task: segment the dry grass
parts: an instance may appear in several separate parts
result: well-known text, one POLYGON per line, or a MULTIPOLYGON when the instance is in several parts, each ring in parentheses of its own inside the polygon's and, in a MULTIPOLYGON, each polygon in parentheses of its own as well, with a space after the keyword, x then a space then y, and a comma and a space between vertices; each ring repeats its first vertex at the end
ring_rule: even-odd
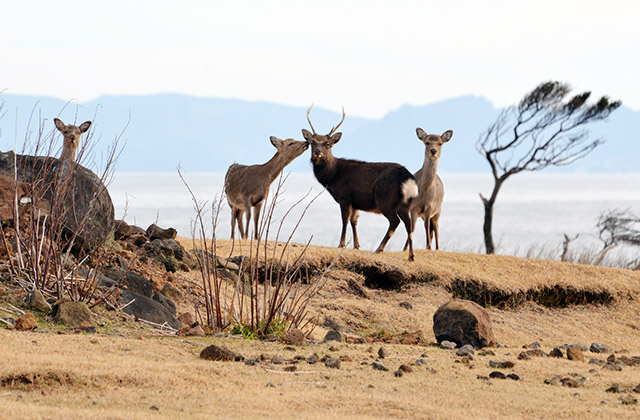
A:
MULTIPOLYGON (((98 329, 98 335, 54 334, 57 327, 40 324, 51 333, 26 333, 0 329, 0 378, 38 377, 38 384, 0 385, 0 418, 25 419, 58 418, 113 419, 185 418, 323 418, 540 419, 635 419, 640 415, 638 406, 623 406, 618 395, 604 392, 613 383, 634 387, 640 383, 640 367, 624 367, 621 372, 612 372, 584 362, 544 358, 522 361, 516 359, 523 345, 538 340, 545 351, 562 344, 601 342, 611 346, 617 354, 640 356, 640 302, 636 297, 640 287, 638 272, 505 257, 418 251, 416 263, 406 263, 406 254, 381 254, 346 250, 333 276, 309 309, 321 325, 334 323, 365 335, 421 330, 426 342, 433 341, 432 317, 437 307, 450 299, 449 285, 461 278, 475 279, 500 290, 518 290, 560 284, 578 288, 603 288, 617 297, 610 305, 571 305, 564 308, 543 306, 526 301, 511 309, 489 308, 495 335, 502 347, 494 348, 495 356, 476 356, 472 368, 460 362, 453 352, 432 347, 385 344, 392 356, 382 361, 391 371, 379 372, 370 367, 380 344, 340 344, 338 351, 330 351, 328 344, 309 344, 291 351, 281 344, 230 338, 168 338, 128 325, 112 325, 98 329), (263 354, 279 354, 290 360, 296 355, 349 356, 339 370, 300 362, 297 373, 268 372, 282 369, 282 365, 248 365, 234 362, 212 362, 199 359, 198 353, 209 343, 225 345, 248 358, 263 354), (366 273, 345 270, 374 266, 395 270, 412 279, 397 290, 366 287, 366 273), (491 384, 476 377, 490 374, 489 360, 515 360, 513 372, 523 378, 519 381, 492 379, 491 384), (556 375, 568 376, 574 373, 589 378, 580 389, 546 385, 543 381, 556 375), (401 363, 410 364, 423 355, 427 363, 398 379, 392 373, 401 363), (409 302, 411 309, 398 305, 409 302)), ((308 268, 321 267, 339 251, 327 248, 311 248, 307 255, 308 268)), ((316 340, 322 339, 326 329, 320 327, 313 333, 316 340)), ((221 256, 230 244, 220 241, 221 256)), ((607 357, 586 352, 586 359, 607 357)), ((236 248, 236 254, 242 255, 244 248, 236 248)), ((196 273, 184 274, 187 280, 196 273)))

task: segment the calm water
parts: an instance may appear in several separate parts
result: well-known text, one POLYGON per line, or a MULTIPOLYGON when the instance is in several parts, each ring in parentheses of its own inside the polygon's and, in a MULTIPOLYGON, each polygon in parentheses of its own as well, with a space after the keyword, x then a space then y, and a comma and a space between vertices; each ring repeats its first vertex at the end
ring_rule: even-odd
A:
MULTIPOLYGON (((538 174, 515 175, 505 183, 496 203, 494 218, 494 240, 501 253, 522 253, 532 245, 560 248, 564 232, 570 235, 581 233, 582 244, 598 244, 595 225, 600 214, 609 209, 629 209, 636 214, 640 214, 640 174, 628 175, 538 174)), ((195 213, 190 195, 177 173, 118 173, 109 188, 116 210, 116 217, 145 228, 156 220, 161 227, 175 227, 180 236, 189 237, 195 213)), ((292 239, 297 242, 307 242, 312 236, 312 244, 334 246, 338 244, 341 225, 339 207, 328 193, 324 191, 311 173, 290 173, 279 195, 272 232, 276 230, 285 212, 297 201, 310 194, 284 221, 281 238, 286 240, 313 196, 320 194, 310 206, 292 239)), ((483 251, 482 227, 483 209, 478 193, 489 195, 492 182, 490 175, 441 174, 445 187, 445 197, 440 225, 441 249, 455 251, 483 251)), ((211 228, 211 203, 222 194, 224 173, 185 173, 185 178, 199 201, 207 203, 207 220, 211 228)), ((369 213, 361 213, 358 229, 362 249, 376 249, 389 224, 383 216, 369 213)), ((217 230, 219 237, 228 238, 230 234, 230 211, 225 199, 217 230)), ((402 223, 388 245, 387 250, 400 250, 407 238, 402 223)), ((425 247, 424 226, 419 222, 414 236, 416 247, 425 247)))

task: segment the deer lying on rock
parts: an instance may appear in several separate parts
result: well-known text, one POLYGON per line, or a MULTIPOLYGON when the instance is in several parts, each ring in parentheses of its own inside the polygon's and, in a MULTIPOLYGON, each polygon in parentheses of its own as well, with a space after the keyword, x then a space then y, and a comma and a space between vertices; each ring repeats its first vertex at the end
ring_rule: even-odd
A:
POLYGON ((76 154, 79 144, 80 136, 87 131, 88 131, 91 125, 91 121, 86 121, 79 126, 71 125, 65 125, 64 122, 57 118, 54 118, 55 127, 63 134, 63 147, 60 160, 65 161, 75 161, 76 154))
POLYGON ((267 196, 271 183, 277 178, 284 168, 308 148, 307 142, 290 139, 284 140, 271 136, 270 141, 277 150, 276 154, 265 164, 248 166, 235 163, 230 166, 225 177, 225 191, 228 203, 231 208, 231 239, 234 239, 235 226, 237 222, 242 240, 248 238, 251 211, 253 207, 255 228, 253 237, 257 238, 259 216, 262 205, 267 196), (246 227, 243 227, 242 215, 246 212, 246 227))
POLYGON ((342 229, 339 247, 344 247, 347 225, 350 221, 353 233, 354 249, 360 248, 356 229, 359 210, 380 213, 389 220, 389 229, 377 249, 377 253, 382 252, 402 219, 408 233, 409 261, 414 259, 411 222, 409 209, 413 198, 418 195, 418 187, 412 174, 402 165, 395 163, 373 163, 337 158, 332 155, 332 147, 341 139, 342 133, 336 131, 345 120, 344 108, 341 122, 326 135, 317 134, 309 117, 312 105, 307 111, 307 119, 313 132, 303 129, 302 134, 311 147, 311 160, 316 178, 325 187, 340 206, 342 218, 342 229))
MULTIPOLYGON (((426 248, 431 250, 431 243, 432 237, 435 237, 435 248, 439 250, 439 220, 441 212, 444 194, 444 189, 442 180, 437 174, 437 168, 443 144, 449 141, 452 137, 453 131, 449 130, 441 135, 431 134, 427 134, 422 128, 416 128, 417 137, 425 144, 425 156, 422 168, 415 173, 415 177, 419 188, 419 194, 417 198, 413 200, 411 211, 412 228, 415 228, 418 216, 423 218, 425 224, 426 238, 426 248)), ((409 245, 407 242, 404 249, 409 245)))

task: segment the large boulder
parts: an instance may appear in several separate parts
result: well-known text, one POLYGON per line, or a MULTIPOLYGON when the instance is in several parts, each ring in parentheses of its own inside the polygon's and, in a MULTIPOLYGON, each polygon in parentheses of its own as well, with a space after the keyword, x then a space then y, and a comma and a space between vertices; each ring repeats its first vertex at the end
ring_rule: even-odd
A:
POLYGON ((137 318, 152 322, 158 324, 164 324, 165 322, 174 329, 180 329, 182 325, 180 321, 164 306, 160 303, 152 299, 129 290, 123 290, 119 300, 120 305, 127 305, 122 311, 137 318))
POLYGON ((471 301, 454 299, 438 308, 433 317, 433 328, 436 339, 439 343, 446 340, 456 343, 459 348, 469 343, 475 348, 480 348, 493 345, 495 341, 493 334, 491 322, 488 311, 476 303, 471 301))
POLYGON ((109 287, 116 285, 120 286, 149 298, 153 297, 153 289, 151 281, 131 271, 113 266, 107 266, 103 268, 102 273, 104 276, 100 278, 100 284, 109 287))
POLYGON ((75 244, 76 248, 92 249, 107 240, 112 231, 114 220, 114 206, 105 185, 95 173, 73 162, 60 160, 56 158, 39 156, 17 155, 11 152, 0 153, 0 185, 0 191, 5 195, 14 189, 14 171, 16 172, 21 202, 27 206, 30 198, 23 185, 32 185, 43 193, 35 204, 43 216, 54 212, 61 215, 64 234, 69 238, 76 233, 75 244), (63 200, 62 211, 58 212, 55 204, 59 198, 63 200))
POLYGON ((63 301, 54 306, 54 320, 58 323, 75 328, 79 328, 88 326, 92 327, 96 327, 96 323, 90 310, 84 302, 67 301, 63 301))

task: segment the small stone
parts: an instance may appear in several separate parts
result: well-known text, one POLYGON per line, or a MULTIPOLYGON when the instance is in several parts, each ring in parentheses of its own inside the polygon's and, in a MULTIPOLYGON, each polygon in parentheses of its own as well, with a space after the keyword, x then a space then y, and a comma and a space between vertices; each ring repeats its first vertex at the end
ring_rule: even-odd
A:
POLYGON ((637 398, 631 395, 627 394, 628 395, 621 396, 620 399, 623 405, 634 405, 638 403, 638 402, 637 398))
POLYGON ((255 366, 258 362, 259 364, 259 358, 250 358, 252 359, 247 359, 244 361, 245 365, 251 366, 255 366))
POLYGON ((389 354, 388 350, 384 347, 380 347, 378 351, 378 355, 379 357, 384 359, 385 358, 388 356, 389 356, 389 354))
POLYGON ((291 366, 287 366, 282 369, 286 372, 293 372, 297 371, 297 366, 293 365, 289 365, 291 366))
POLYGON ((605 392, 614 393, 619 393, 621 392, 620 387, 620 385, 616 383, 615 383, 605 390, 605 392))
POLYGON ((389 369, 382 364, 377 362, 373 362, 372 365, 373 369, 376 370, 384 371, 388 371, 389 369))
POLYGON ((292 329, 287 332, 287 333, 284 338, 284 342, 287 344, 297 346, 301 346, 304 344, 305 340, 305 335, 301 330, 297 329, 292 329))
POLYGON ((507 375, 506 374, 506 378, 514 380, 520 380, 520 378, 517 374, 513 373, 511 373, 507 375))
POLYGON ((506 379, 506 375, 503 373, 498 371, 494 371, 489 374, 489 378, 500 379, 506 379))
POLYGON ((28 312, 18 318, 15 323, 15 327, 17 330, 24 331, 33 330, 37 328, 38 326, 37 320, 33 314, 28 312))
POLYGON ((457 347, 456 343, 449 341, 445 340, 440 343, 440 347, 444 349, 454 349, 457 347))
POLYGON ((599 343, 594 343, 596 342, 592 343, 590 347, 590 351, 594 353, 609 353, 611 352, 611 348, 606 345, 599 343))
POLYGON ((350 356, 346 355, 341 355, 339 358, 341 362, 351 362, 352 360, 352 358, 350 356))
POLYGON ((411 303, 404 301, 406 302, 401 302, 400 301, 399 306, 405 309, 409 310, 413 309, 413 307, 411 303))
POLYGON ((159 411, 159 409, 156 405, 152 405, 151 407, 150 405, 150 410, 157 411, 159 411))
POLYGON ((402 377, 404 375, 403 371, 399 370, 398 370, 394 372, 394 376, 397 377, 402 377))
POLYGON ((572 388, 576 388, 579 387, 580 383, 577 381, 573 379, 569 378, 564 378, 560 380, 561 384, 564 386, 572 388))
POLYGON ((186 313, 181 313, 178 317, 178 319, 184 327, 191 327, 195 322, 194 318, 192 314, 188 312, 184 312, 186 313))
POLYGON ((513 368, 515 365, 515 363, 510 361, 495 361, 491 360, 489 363, 489 366, 495 368, 504 369, 509 368, 513 368))
POLYGON ((312 364, 313 364, 317 363, 319 359, 319 355, 316 353, 313 354, 307 358, 307 363, 312 364))
POLYGON ((413 370, 410 366, 403 364, 399 366, 398 370, 403 372, 405 373, 409 373, 413 372, 413 370))
POLYGON ((198 324, 195 325, 195 326, 186 331, 185 335, 190 336, 204 336, 205 332, 203 328, 198 324))
POLYGON ((271 363, 277 365, 284 364, 285 361, 283 357, 279 355, 275 355, 271 360, 271 363))
POLYGON ((541 347, 540 343, 536 341, 536 342, 531 343, 523 346, 523 348, 528 349, 540 349, 541 347))
POLYGON ((522 360, 530 360, 531 358, 526 352, 522 352, 518 355, 517 359, 522 360))
POLYGON ((326 333, 326 334, 323 340, 323 342, 327 342, 332 341, 342 342, 343 340, 343 334, 336 330, 331 330, 326 333))
POLYGON ((333 368, 338 369, 340 368, 340 359, 338 358, 329 358, 325 360, 325 366, 329 368, 333 368))
POLYGON ((200 358, 207 360, 220 361, 234 361, 236 355, 227 348, 214 345, 210 345, 201 351, 200 358))
POLYGON ((544 383, 546 384, 553 385, 557 385, 561 383, 561 377, 559 376, 554 376, 553 378, 549 379, 545 379, 544 383))
POLYGON ((586 347, 582 345, 576 344, 572 344, 568 346, 568 348, 572 348, 582 350, 580 351, 584 352, 588 351, 587 347, 586 347))
POLYGON ((616 362, 616 358, 615 354, 612 354, 607 357, 607 362, 610 363, 614 363, 616 362))
POLYGON ((269 382, 265 385, 268 387, 275 388, 275 385, 271 382, 269 382))
POLYGON ((425 365, 426 363, 425 359, 421 358, 420 358, 415 361, 416 365, 421 366, 421 365, 425 365))
POLYGON ((495 356, 495 352, 493 350, 487 349, 486 350, 482 350, 478 352, 478 355, 481 356, 495 356))
POLYGON ((550 357, 560 358, 564 358, 564 355, 561 349, 557 347, 555 347, 549 354, 550 357))
POLYGON ((611 371, 621 371, 622 369, 622 367, 618 365, 611 363, 606 363, 603 367, 603 369, 611 371))
POLYGON ((466 344, 456 351, 456 355, 461 356, 466 356, 473 355, 474 353, 474 349, 472 345, 468 344, 466 344))
POLYGON ((632 392, 636 393, 640 393, 640 384, 638 384, 634 389, 633 387, 632 392))
POLYGON ((570 360, 580 361, 584 361, 584 357, 583 353, 581 349, 577 347, 571 347, 567 348, 567 358, 570 360))
POLYGON ((332 352, 336 352, 340 350, 340 347, 338 346, 330 346, 328 350, 332 352))

